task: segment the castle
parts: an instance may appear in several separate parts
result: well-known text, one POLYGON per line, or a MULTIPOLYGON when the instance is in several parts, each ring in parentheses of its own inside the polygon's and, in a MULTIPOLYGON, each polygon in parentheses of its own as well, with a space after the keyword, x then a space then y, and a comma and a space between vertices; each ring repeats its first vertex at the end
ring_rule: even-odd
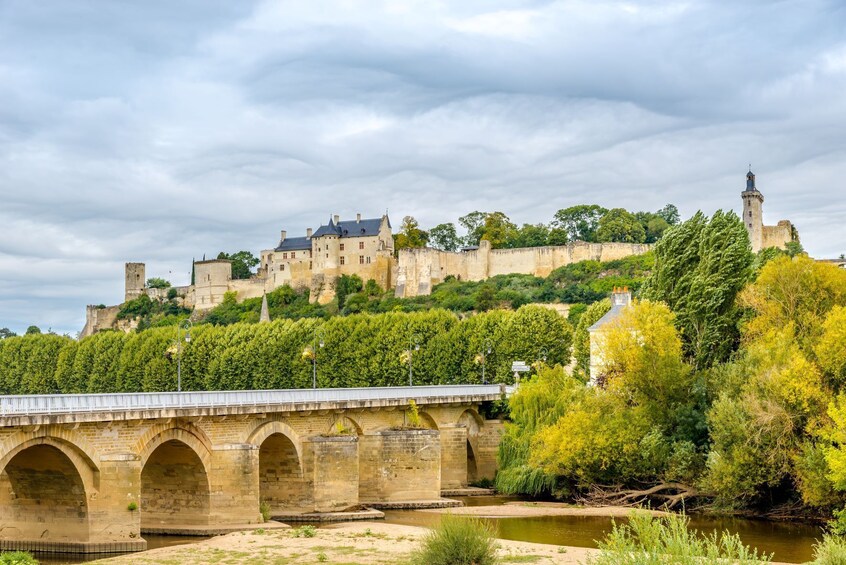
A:
POLYGON ((787 220, 780 220, 776 226, 764 226, 762 213, 764 198, 756 186, 754 173, 750 169, 746 176, 746 188, 741 194, 743 205, 743 212, 742 217, 749 236, 752 247, 752 251, 756 253, 763 249, 771 247, 785 249, 787 244, 794 241, 798 241, 798 233, 792 223, 787 220))
MULTIPOLYGON (((645 253, 651 249, 650 244, 573 242, 566 245, 510 249, 491 249, 490 242, 483 240, 478 246, 455 252, 426 248, 403 249, 395 254, 391 223, 386 213, 381 218, 363 219, 359 213, 354 220, 342 220, 336 214, 314 232, 309 227, 304 237, 289 237, 283 229, 278 246, 261 251, 258 272, 249 279, 232 279, 231 262, 219 259, 194 262, 193 285, 161 289, 147 288, 144 263, 127 263, 125 271, 125 302, 145 294, 152 299, 163 299, 175 295, 180 304, 196 311, 208 310, 222 303, 226 292, 234 292, 238 300, 259 297, 284 285, 300 290, 310 290, 310 300, 324 304, 335 298, 335 284, 341 275, 357 275, 364 281, 372 279, 383 289, 392 291, 400 298, 430 295, 432 287, 451 277, 465 281, 481 281, 497 275, 517 273, 545 277, 559 267, 587 260, 605 262, 645 253)), ((755 175, 749 170, 746 190, 742 192, 744 222, 755 252, 767 247, 785 248, 786 244, 797 239, 796 230, 789 221, 780 221, 777 226, 764 226, 762 216, 763 195, 755 188, 755 175)), ((88 306, 82 337, 107 328, 132 329, 133 321, 117 321, 118 307, 88 306)))

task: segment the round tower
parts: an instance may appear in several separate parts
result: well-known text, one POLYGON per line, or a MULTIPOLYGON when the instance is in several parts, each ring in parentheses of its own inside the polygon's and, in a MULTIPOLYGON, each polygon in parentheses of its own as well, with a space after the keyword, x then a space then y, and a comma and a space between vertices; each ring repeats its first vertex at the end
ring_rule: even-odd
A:
POLYGON ((750 169, 746 176, 746 188, 741 195, 743 202, 743 213, 742 218, 750 239, 752 251, 756 253, 762 249, 763 243, 763 223, 762 210, 764 199, 763 195, 757 189, 755 183, 755 175, 750 169))

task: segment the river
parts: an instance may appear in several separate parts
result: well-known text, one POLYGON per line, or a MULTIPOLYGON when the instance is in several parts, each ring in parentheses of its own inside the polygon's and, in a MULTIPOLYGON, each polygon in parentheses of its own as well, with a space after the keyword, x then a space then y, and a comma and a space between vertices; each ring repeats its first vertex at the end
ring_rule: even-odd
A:
MULTIPOLYGON (((695 516, 691 518, 691 527, 706 533, 726 530, 738 534, 744 543, 766 553, 774 554, 774 560, 789 563, 802 563, 812 560, 813 544, 823 536, 820 527, 795 523, 775 522, 760 520, 695 516)), ((612 528, 612 519, 603 517, 553 516, 486 519, 493 525, 499 538, 511 540, 580 547, 596 547, 595 540, 602 539, 612 528)), ((386 523, 430 527, 439 521, 438 513, 410 511, 386 511, 386 523)), ((150 549, 202 541, 203 537, 145 536, 150 549)), ((517 499, 497 496, 455 497, 469 506, 500 505, 517 499)), ((82 559, 78 556, 59 557, 52 555, 36 555, 44 565, 75 564, 94 561, 95 558, 82 559)))

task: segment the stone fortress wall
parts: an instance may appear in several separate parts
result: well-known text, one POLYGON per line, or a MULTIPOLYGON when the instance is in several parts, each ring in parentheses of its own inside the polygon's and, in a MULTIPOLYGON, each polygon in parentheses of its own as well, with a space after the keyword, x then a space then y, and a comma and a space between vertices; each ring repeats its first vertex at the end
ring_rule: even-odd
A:
POLYGON ((409 297, 430 295, 433 286, 443 282, 449 275, 463 281, 481 281, 497 275, 516 274, 528 274, 540 277, 546 277, 557 268, 582 261, 591 260, 606 262, 648 252, 653 247, 649 244, 572 242, 568 245, 510 249, 492 249, 488 241, 481 241, 478 249, 459 252, 449 252, 428 248, 399 250, 397 277, 395 293, 397 297, 409 297))

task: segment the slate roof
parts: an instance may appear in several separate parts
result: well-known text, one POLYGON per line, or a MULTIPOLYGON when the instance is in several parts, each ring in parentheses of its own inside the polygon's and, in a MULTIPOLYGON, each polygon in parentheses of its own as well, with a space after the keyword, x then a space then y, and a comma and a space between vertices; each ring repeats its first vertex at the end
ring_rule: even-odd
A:
POLYGON ((360 237, 377 236, 381 225, 381 218, 374 218, 372 219, 363 219, 359 221, 353 220, 349 220, 339 221, 336 225, 331 218, 329 224, 321 226, 313 235, 313 237, 319 237, 327 235, 335 235, 342 238, 349 237, 360 237))
POLYGON ((275 251, 288 251, 311 250, 312 247, 310 238, 306 237, 293 237, 284 239, 275 249, 275 251))
POLYGON ((599 329, 609 323, 618 318, 628 305, 622 305, 618 304, 613 306, 607 313, 594 324, 588 328, 588 331, 591 332, 599 329))

